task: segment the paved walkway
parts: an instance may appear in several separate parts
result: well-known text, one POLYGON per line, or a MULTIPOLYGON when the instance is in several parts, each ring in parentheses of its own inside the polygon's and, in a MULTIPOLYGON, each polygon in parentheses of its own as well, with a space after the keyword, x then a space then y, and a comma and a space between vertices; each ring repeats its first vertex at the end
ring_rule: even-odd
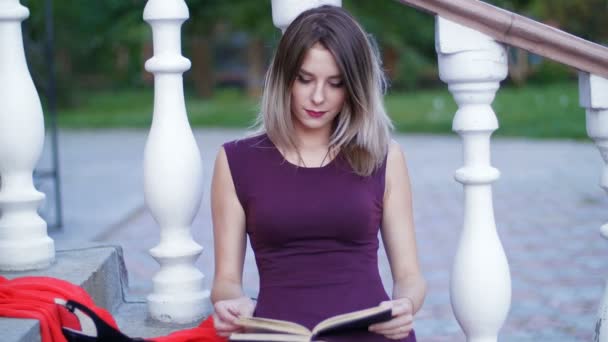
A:
MULTIPOLYGON (((593 144, 565 141, 537 141, 506 139, 493 139, 493 164, 503 174, 494 187, 495 215, 499 233, 510 262, 513 291, 511 310, 499 341, 590 341, 593 335, 596 313, 608 273, 608 242, 600 238, 599 228, 608 218, 608 198, 598 185, 603 163, 593 144)), ((159 230, 143 203, 142 160, 146 131, 104 130, 100 131, 62 131, 60 135, 65 225, 63 231, 50 232, 60 250, 92 242, 102 244, 119 244, 123 246, 133 295, 140 296, 150 292, 151 278, 159 267, 146 251, 158 243, 159 230)), ((453 172, 462 165, 460 139, 456 136, 400 136, 395 137, 405 150, 412 178, 416 229, 422 267, 429 284, 429 293, 424 307, 417 317, 416 328, 421 341, 465 341, 464 336, 454 318, 449 302, 449 275, 462 224, 462 186, 453 180, 453 172)), ((205 168, 204 199, 193 226, 194 237, 205 248, 198 262, 209 284, 213 273, 211 225, 209 203, 209 185, 213 159, 222 142, 241 136, 241 132, 224 130, 197 130, 196 135, 205 168)), ((256 271, 252 256, 248 253, 245 278, 246 291, 255 295, 257 284, 256 271)), ((383 257, 381 267, 386 287, 390 286, 388 268, 383 257)), ((42 168, 49 163, 49 154, 46 150, 40 164, 42 168)))

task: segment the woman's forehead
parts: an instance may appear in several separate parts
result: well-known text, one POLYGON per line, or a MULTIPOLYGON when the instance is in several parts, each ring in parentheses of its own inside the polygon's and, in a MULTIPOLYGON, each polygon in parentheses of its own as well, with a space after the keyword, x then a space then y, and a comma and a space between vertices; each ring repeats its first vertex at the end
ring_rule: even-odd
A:
POLYGON ((329 78, 334 77, 340 77, 341 73, 333 55, 329 50, 319 43, 315 43, 306 53, 299 71, 310 76, 320 76, 329 78))

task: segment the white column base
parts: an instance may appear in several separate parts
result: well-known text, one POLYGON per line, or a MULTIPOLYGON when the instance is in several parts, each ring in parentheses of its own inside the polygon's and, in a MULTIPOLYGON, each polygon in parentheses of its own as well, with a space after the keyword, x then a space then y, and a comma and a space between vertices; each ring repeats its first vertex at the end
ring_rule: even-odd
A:
POLYGON ((201 247, 192 240, 171 241, 181 246, 181 253, 166 246, 160 245, 150 250, 151 255, 160 263, 161 269, 153 278, 153 293, 147 297, 150 316, 158 321, 170 323, 184 324, 198 321, 213 310, 210 298, 210 291, 203 289, 204 274, 195 267, 194 263, 202 251, 201 247))
POLYGON ((27 238, 27 240, 7 241, 0 241, 0 270, 5 271, 22 271, 40 269, 46 268, 54 262, 55 254, 54 241, 48 237, 42 237, 38 239, 27 238))
POLYGON ((38 214, 36 210, 38 204, 44 200, 45 195, 34 188, 28 171, 24 177, 4 177, 5 187, 0 189, 0 271, 22 271, 46 268, 55 261, 55 249, 54 242, 47 234, 47 224, 38 214))
MULTIPOLYGON (((148 309, 151 317, 156 320, 167 323, 185 324, 199 321, 214 310, 209 299, 210 295, 209 290, 197 293, 191 294, 178 294, 174 293, 168 294, 152 294, 147 297, 148 303, 148 309)), ((166 284, 169 286, 174 286, 178 284, 166 284)), ((155 281, 155 286, 159 286, 155 281)))

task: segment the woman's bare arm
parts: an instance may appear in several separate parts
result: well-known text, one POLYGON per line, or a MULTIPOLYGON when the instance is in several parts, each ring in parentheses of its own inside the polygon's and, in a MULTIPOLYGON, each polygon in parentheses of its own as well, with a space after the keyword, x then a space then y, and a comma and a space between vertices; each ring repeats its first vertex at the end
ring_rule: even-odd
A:
POLYGON ((419 266, 413 220, 411 191, 408 171, 404 155, 399 144, 392 140, 389 150, 387 162, 383 220, 382 225, 382 237, 390 265, 393 278, 393 299, 406 298, 412 301, 413 313, 417 312, 422 306, 426 292, 426 283, 423 277, 419 266))
POLYGON ((244 296, 242 289, 242 276, 246 245, 245 216, 244 211, 237 197, 230 170, 225 150, 221 148, 216 158, 211 187, 211 203, 214 237, 215 273, 211 295, 212 303, 223 300, 238 298, 244 296))

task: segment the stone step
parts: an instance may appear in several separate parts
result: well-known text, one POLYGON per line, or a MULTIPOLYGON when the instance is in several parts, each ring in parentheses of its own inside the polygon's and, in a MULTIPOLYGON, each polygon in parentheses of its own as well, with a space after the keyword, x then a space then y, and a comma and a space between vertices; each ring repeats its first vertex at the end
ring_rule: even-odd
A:
POLYGON ((163 336, 167 335, 174 331, 191 328, 197 325, 200 322, 184 325, 162 323, 151 319, 148 314, 147 305, 143 300, 136 302, 127 302, 120 306, 114 314, 114 316, 121 331, 131 337, 149 338, 163 336))
MULTIPOLYGON (((56 251, 56 262, 48 268, 43 270, 18 272, 0 272, 0 275, 10 279, 26 276, 47 276, 65 280, 80 286, 90 294, 96 304, 114 313, 118 311, 119 307, 123 304, 127 287, 127 276, 123 260, 121 247, 116 246, 90 246, 92 247, 56 251)), ((40 341, 38 320, 31 320, 0 318, 0 330, 2 334, 1 340, 5 342, 36 342, 40 341)))
MULTIPOLYGON (((122 249, 117 246, 94 246, 90 247, 57 251, 55 264, 44 270, 20 272, 0 272, 0 275, 10 279, 26 276, 47 276, 66 280, 82 287, 90 294, 96 304, 110 311, 113 315, 121 331, 132 337, 154 337, 166 335, 174 331, 194 327, 198 322, 187 325, 182 325, 161 323, 150 319, 147 310, 147 305, 144 299, 127 296, 127 275, 123 260, 122 249)), ((38 320, 4 318, 0 317, 0 330, 2 334, 0 341, 5 342, 41 342, 38 320)))

